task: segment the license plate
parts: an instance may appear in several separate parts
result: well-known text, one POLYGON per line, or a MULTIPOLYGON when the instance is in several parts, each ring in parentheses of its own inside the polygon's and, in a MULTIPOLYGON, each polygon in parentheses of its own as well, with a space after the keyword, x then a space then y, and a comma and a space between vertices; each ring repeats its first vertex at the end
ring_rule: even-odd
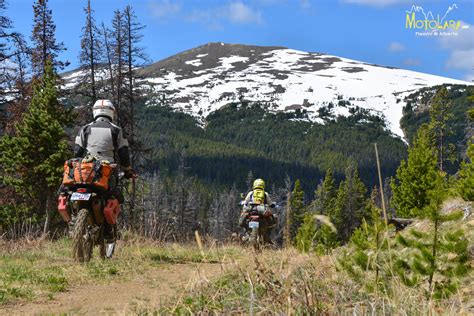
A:
POLYGON ((73 201, 88 201, 90 199, 91 195, 91 193, 84 193, 74 192, 71 197, 70 200, 73 201))
POLYGON ((259 222, 255 221, 250 221, 249 224, 249 228, 253 229, 254 228, 259 228, 259 222))

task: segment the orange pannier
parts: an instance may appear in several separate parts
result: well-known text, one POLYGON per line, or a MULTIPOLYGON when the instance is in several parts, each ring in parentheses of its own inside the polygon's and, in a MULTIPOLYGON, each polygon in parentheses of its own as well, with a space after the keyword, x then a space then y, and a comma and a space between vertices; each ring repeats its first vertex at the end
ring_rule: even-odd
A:
POLYGON ((80 159, 73 159, 65 161, 64 165, 63 184, 69 186, 78 184, 89 185, 102 189, 108 190, 109 186, 109 182, 112 172, 112 167, 107 163, 94 159, 92 161, 80 159))

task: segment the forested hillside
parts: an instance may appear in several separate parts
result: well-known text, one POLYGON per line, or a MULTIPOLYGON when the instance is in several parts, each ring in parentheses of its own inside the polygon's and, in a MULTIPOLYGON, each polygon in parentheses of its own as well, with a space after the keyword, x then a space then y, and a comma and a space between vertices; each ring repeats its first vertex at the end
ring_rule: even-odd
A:
MULTIPOLYGON (((451 172, 455 171, 459 164, 466 156, 467 142, 474 134, 474 127, 467 114, 469 109, 472 108, 472 101, 468 97, 473 95, 474 88, 472 86, 454 85, 447 85, 448 89, 449 109, 450 114, 449 119, 446 123, 450 126, 446 139, 447 143, 452 143, 455 147, 453 159, 450 169, 451 172)), ((406 97, 407 104, 403 110, 403 117, 400 122, 401 126, 408 140, 412 140, 421 125, 430 121, 430 110, 433 97, 439 87, 424 88, 406 97)))
POLYGON ((265 105, 257 103, 233 103, 210 114, 203 128, 198 126, 198 122, 189 115, 174 112, 165 107, 153 106, 142 108, 140 112, 141 132, 145 146, 152 148, 151 157, 152 167, 171 174, 176 170, 180 155, 185 152, 189 175, 194 175, 210 184, 230 186, 236 184, 238 188, 245 189, 245 181, 250 170, 256 177, 267 178, 272 185, 282 186, 286 176, 296 179, 301 179, 305 189, 310 196, 324 174, 325 170, 330 167, 336 171, 336 176, 339 180, 349 162, 357 164, 364 182, 371 187, 376 180, 376 167, 373 143, 378 143, 380 148, 384 177, 393 176, 400 160, 406 156, 406 147, 403 141, 389 132, 380 118, 360 111, 348 117, 338 117, 326 118, 325 124, 312 123, 305 120, 305 115, 301 112, 272 114, 265 110, 265 105))
POLYGON ((80 40, 79 69, 61 74, 68 62, 60 58, 66 47, 54 37, 56 28, 48 0, 33 0, 33 25, 30 42, 13 30, 13 22, 5 14, 6 0, 0 0, 0 153, 0 313, 17 313, 164 314, 428 314, 468 314, 474 311, 473 245, 474 157, 474 89, 463 81, 345 59, 335 56, 283 48, 209 43, 146 66, 149 61, 141 42, 143 26, 130 5, 115 10, 110 24, 96 22, 92 0, 84 9, 85 22, 80 40), (79 128, 92 120, 91 109, 94 104, 96 125, 79 137, 84 148, 73 153, 72 147, 79 128), (248 190, 253 190, 254 203, 239 203, 248 190), (191 282, 192 271, 200 277, 191 282), (47 299, 48 307, 37 309, 47 299))

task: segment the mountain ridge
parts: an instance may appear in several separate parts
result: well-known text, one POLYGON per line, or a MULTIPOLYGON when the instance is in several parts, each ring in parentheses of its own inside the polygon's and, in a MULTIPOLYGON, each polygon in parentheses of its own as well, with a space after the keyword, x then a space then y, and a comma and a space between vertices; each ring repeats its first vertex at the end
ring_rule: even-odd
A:
MULTIPOLYGON (((258 46, 215 42, 204 44, 179 53, 139 69, 138 73, 141 78, 138 82, 147 101, 145 106, 169 106, 175 110, 190 114, 203 124, 209 114, 230 103, 243 101, 265 103, 270 112, 302 112, 307 121, 324 123, 324 118, 321 113, 332 116, 348 116, 359 108, 384 118, 387 122, 388 127, 396 136, 405 137, 399 124, 405 104, 404 98, 418 89, 443 84, 473 84, 468 82, 386 66, 377 65, 318 52, 305 52, 278 46, 258 46)), ((66 86, 73 87, 76 76, 74 71, 65 77, 66 86)))

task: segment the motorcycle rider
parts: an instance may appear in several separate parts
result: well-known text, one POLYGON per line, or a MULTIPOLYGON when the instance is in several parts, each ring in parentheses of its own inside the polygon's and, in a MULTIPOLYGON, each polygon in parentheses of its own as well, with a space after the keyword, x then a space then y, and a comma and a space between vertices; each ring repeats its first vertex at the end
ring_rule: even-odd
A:
MULTIPOLYGON (((83 157, 87 155, 91 155, 101 160, 106 160, 112 163, 120 163, 124 171, 126 179, 136 177, 136 174, 131 167, 128 142, 123 135, 122 129, 113 123, 116 119, 117 115, 114 105, 110 100, 97 100, 92 109, 94 121, 82 127, 79 132, 75 140, 74 153, 75 158, 83 157)), ((110 195, 109 199, 117 198, 119 204, 123 204, 123 196, 117 186, 117 171, 111 177, 109 181, 109 191, 110 195)), ((116 226, 106 224, 106 239, 111 239, 116 226)), ((109 204, 107 202, 104 211, 105 213, 109 204)))
MULTIPOLYGON (((248 192, 242 204, 243 205, 243 209, 240 215, 239 222, 239 226, 247 229, 247 224, 246 219, 251 209, 251 204, 255 203, 257 204, 261 204, 274 208, 276 205, 271 199, 269 195, 265 190, 265 181, 259 178, 253 182, 252 191, 248 192)), ((266 227, 268 228, 274 224, 275 220, 274 216, 268 208, 264 216, 266 227)), ((267 229, 265 236, 266 241, 270 241, 269 240, 270 229, 267 229)))

